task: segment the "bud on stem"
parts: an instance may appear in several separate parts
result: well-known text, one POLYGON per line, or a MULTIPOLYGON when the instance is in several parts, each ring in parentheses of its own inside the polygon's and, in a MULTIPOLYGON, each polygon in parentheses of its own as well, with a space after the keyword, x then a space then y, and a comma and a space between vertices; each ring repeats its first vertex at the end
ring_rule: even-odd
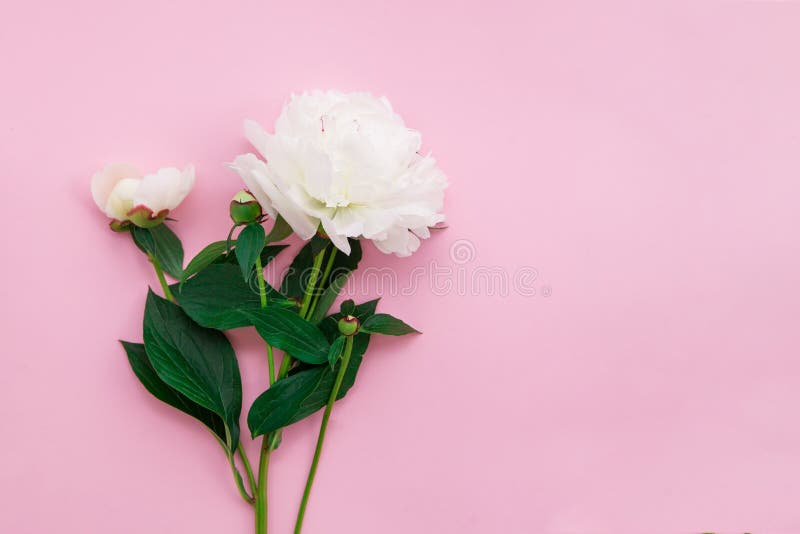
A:
POLYGON ((229 210, 231 218, 236 225, 241 225, 250 223, 259 220, 262 215, 262 209, 259 203, 251 193, 243 189, 237 193, 231 201, 229 210))
POLYGON ((355 317, 351 315, 347 315, 338 320, 338 328, 340 333, 345 336, 349 337, 353 336, 358 333, 360 328, 360 324, 359 320, 355 317))

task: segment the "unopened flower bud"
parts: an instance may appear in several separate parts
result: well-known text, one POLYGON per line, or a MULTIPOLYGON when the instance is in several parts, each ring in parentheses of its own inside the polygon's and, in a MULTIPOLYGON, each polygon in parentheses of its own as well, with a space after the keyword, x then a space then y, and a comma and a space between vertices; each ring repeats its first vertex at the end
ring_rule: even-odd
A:
POLYGON ((360 327, 360 323, 358 319, 351 315, 347 315, 338 320, 338 328, 340 333, 345 336, 349 337, 355 335, 358 331, 360 327))
POLYGON ((243 189, 237 193, 230 202, 230 215, 235 224, 240 225, 256 221, 262 216, 262 209, 259 203, 251 193, 243 189))

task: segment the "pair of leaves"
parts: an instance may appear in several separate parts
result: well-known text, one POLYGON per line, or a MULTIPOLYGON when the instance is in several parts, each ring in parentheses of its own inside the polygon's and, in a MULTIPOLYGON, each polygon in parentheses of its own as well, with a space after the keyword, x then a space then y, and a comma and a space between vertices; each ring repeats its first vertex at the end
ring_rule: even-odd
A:
MULTIPOLYGON (((225 440, 230 451, 235 450, 239 436, 238 424, 242 402, 241 379, 235 354, 231 345, 222 332, 198 325, 177 306, 150 291, 147 298, 144 321, 144 345, 147 357, 158 378, 165 384, 192 402, 220 417, 229 435, 225 440)), ((218 434, 215 427, 203 421, 218 434)), ((184 410, 197 418, 195 412, 184 410)), ((140 365, 140 372, 145 367, 140 365)))
MULTIPOLYGON (((211 265, 221 263, 239 263, 239 258, 235 250, 228 252, 230 246, 237 245, 237 240, 228 241, 225 240, 213 242, 202 249, 189 263, 183 272, 181 279, 181 286, 191 277, 211 265)), ((275 245, 271 246, 262 247, 260 254, 262 266, 266 266, 278 253, 288 247, 288 245, 275 245)))
MULTIPOLYGON (((177 300, 186 313, 195 321, 204 327, 225 330, 251 325, 250 319, 241 311, 253 311, 262 309, 256 280, 244 281, 238 266, 231 262, 235 260, 235 253, 220 256, 217 263, 212 264, 184 282, 181 287, 177 284, 171 287, 177 300)), ((266 288, 269 307, 296 308, 296 302, 288 300, 267 283, 266 288)), ((284 246, 267 246, 262 253, 262 263, 266 264, 274 257, 276 248, 279 252, 284 246)))
MULTIPOLYGON (((248 414, 248 425, 254 437, 272 432, 301 420, 325 406, 329 398, 341 362, 340 357, 341 347, 337 353, 336 345, 344 340, 338 329, 338 320, 346 314, 339 312, 323 319, 317 326, 331 346, 328 354, 332 354, 333 366, 324 361, 316 365, 303 362, 296 366, 290 371, 289 376, 278 381, 255 400, 248 414)), ((343 398, 354 382, 364 354, 369 344, 370 336, 366 333, 360 333, 355 336, 350 359, 337 399, 343 398)), ((374 315, 379 299, 352 306, 347 312, 356 317, 363 323, 374 315)))
MULTIPOLYGON (((333 369, 328 364, 309 366, 301 365, 297 371, 278 381, 255 400, 248 414, 248 425, 253 436, 265 435, 304 419, 326 405, 332 390, 337 373, 342 362, 340 360, 333 369)), ((343 398, 355 382, 356 375, 369 342, 369 335, 359 334, 355 336, 349 363, 336 400, 343 398)))
POLYGON ((146 254, 156 259, 163 270, 175 279, 181 279, 183 274, 183 267, 184 251, 180 240, 177 235, 163 223, 151 228, 142 228, 131 224, 131 234, 135 244, 146 254))

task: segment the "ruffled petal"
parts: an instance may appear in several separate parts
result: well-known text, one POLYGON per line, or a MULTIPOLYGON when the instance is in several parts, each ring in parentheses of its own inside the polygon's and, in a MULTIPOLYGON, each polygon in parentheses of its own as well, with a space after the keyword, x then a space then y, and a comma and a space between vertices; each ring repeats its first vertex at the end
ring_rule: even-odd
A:
POLYGON ((148 208, 154 213, 173 210, 181 203, 191 190, 194 184, 194 167, 190 165, 182 171, 173 167, 160 168, 156 173, 146 175, 143 179, 138 191, 134 197, 135 206, 144 206, 148 208))
POLYGON ((236 171, 243 179, 253 194, 266 209, 272 208, 280 214, 300 237, 305 240, 309 239, 315 234, 319 224, 318 220, 309 216, 301 210, 276 186, 273 174, 268 166, 253 154, 245 154, 236 157, 230 167, 236 171))
POLYGON ((329 218, 322 218, 321 221, 322 227, 335 247, 349 256, 351 251, 351 248, 347 237, 338 233, 335 226, 329 218))
POLYGON ((108 165, 93 175, 91 182, 91 190, 94 201, 100 209, 105 211, 110 196, 114 188, 120 180, 127 178, 140 179, 141 175, 140 171, 131 165, 122 163, 118 163, 108 165))
POLYGON ((135 205, 134 198, 137 191, 139 190, 142 180, 135 178, 125 178, 117 182, 107 198, 106 204, 103 209, 107 216, 121 222, 129 219, 128 214, 135 205))

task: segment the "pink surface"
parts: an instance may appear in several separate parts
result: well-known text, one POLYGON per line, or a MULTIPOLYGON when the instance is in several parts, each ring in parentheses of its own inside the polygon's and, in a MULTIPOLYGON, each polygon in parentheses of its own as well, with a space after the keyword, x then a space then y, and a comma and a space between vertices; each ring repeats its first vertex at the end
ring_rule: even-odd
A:
MULTIPOLYGON (((108 161, 130 161, 147 169, 194 162, 198 171, 197 188, 176 213, 188 256, 226 233, 226 201, 242 184, 221 165, 248 148, 240 130, 243 117, 271 124, 290 92, 316 88, 365 89, 388 95, 452 179, 446 204, 450 229, 433 236, 412 259, 386 258, 370 247, 363 266, 389 266, 405 281, 418 266, 428 269, 419 288, 385 298, 382 306, 426 332, 421 337, 377 340, 350 395, 336 408, 306 522, 309 533, 551 533, 800 532, 800 327, 800 209, 800 62, 800 5, 790 2, 548 5, 542 2, 217 2, 139 0, 123 2, 6 2, 0 22, 0 161, 3 199, 2 331, 0 497, 0 533, 249 533, 252 515, 238 498, 219 447, 198 424, 149 397, 129 370, 117 338, 139 340, 146 284, 157 284, 144 258, 125 238, 111 233, 89 195, 89 175, 108 161), (506 295, 428 285, 432 268, 451 268, 451 281, 485 266, 518 278, 506 295)), ((290 428, 271 470, 271 531, 289 533, 319 424, 320 414, 290 428)), ((266 367, 260 343, 251 331, 232 335, 243 368, 246 405, 264 388, 266 367)))

